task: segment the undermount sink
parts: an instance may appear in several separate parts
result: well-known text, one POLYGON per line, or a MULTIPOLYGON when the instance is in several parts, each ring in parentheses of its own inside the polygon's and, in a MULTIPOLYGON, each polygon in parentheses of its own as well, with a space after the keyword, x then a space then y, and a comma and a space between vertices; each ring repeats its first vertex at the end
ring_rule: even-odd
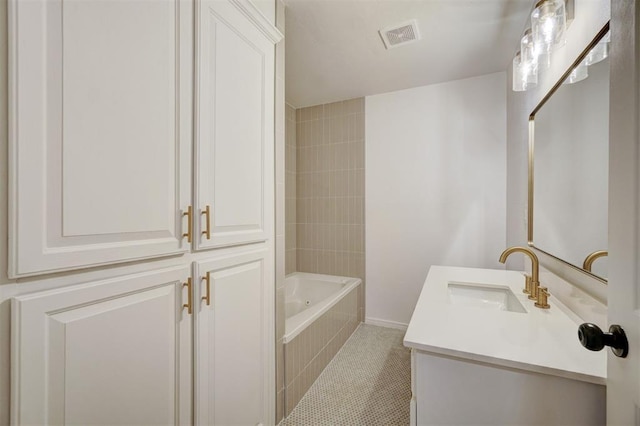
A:
POLYGON ((460 306, 483 308, 492 310, 516 312, 519 313, 527 313, 523 306, 508 287, 487 284, 456 282, 448 282, 448 303, 460 306))

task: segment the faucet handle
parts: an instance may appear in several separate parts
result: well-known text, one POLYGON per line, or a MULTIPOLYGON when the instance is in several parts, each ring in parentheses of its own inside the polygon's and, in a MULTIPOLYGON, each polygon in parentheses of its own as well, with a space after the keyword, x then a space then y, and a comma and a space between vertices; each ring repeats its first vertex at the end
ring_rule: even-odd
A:
POLYGON ((523 293, 527 294, 531 294, 532 278, 530 275, 526 274, 525 275, 525 288, 523 289, 523 293))
POLYGON ((537 300, 534 304, 536 307, 544 309, 548 309, 551 307, 548 303, 548 298, 550 295, 547 288, 545 287, 539 287, 538 289, 537 300))
POLYGON ((538 296, 540 285, 539 281, 534 281, 532 277, 530 291, 528 298, 528 299, 533 300, 538 300, 538 296))

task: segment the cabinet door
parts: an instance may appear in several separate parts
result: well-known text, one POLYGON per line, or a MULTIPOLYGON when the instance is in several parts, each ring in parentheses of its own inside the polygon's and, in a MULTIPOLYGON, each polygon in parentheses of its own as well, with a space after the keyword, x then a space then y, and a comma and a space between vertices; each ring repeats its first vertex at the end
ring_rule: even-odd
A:
POLYGON ((201 249, 249 243, 266 240, 271 232, 273 218, 272 207, 274 172, 273 166, 274 112, 274 42, 278 40, 280 34, 248 1, 232 0, 204 0, 198 3, 197 20, 199 24, 197 40, 196 123, 196 157, 197 161, 195 205, 198 209, 196 248, 201 249))
POLYGON ((9 0, 10 70, 9 132, 10 136, 10 275, 16 277, 178 253, 188 250, 189 244, 182 236, 187 223, 180 213, 189 205, 191 161, 193 7, 190 1, 84 0, 9 0))
POLYGON ((191 424, 192 378, 192 317, 182 305, 187 303, 189 292, 183 283, 189 275, 189 267, 177 267, 17 297, 12 302, 12 425, 54 424, 101 425, 164 424, 191 424))
POLYGON ((272 258, 267 249, 195 263, 194 275, 197 291, 195 318, 195 357, 196 363, 195 406, 196 424, 241 425, 272 424, 275 416, 274 325, 274 298, 272 258))

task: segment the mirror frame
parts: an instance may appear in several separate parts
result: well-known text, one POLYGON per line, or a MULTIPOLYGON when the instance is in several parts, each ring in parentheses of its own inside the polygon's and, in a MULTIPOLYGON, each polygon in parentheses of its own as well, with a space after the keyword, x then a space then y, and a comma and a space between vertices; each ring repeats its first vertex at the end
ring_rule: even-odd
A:
POLYGON ((534 221, 534 148, 534 125, 535 115, 561 86, 572 71, 576 67, 583 61, 590 51, 610 30, 610 22, 607 22, 603 28, 598 32, 594 38, 578 56, 576 59, 542 99, 529 115, 528 144, 528 178, 527 235, 528 246, 532 247, 548 256, 561 262, 591 277, 596 279, 604 284, 608 284, 608 280, 569 262, 535 246, 533 239, 534 221))

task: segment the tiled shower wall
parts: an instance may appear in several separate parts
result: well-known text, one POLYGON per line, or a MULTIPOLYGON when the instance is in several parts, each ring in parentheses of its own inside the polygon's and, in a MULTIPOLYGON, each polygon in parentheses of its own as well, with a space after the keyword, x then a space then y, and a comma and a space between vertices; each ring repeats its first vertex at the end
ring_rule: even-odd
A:
POLYGON ((361 322, 364 318, 365 256, 364 231, 364 184, 365 150, 364 97, 351 100, 303 108, 296 110, 296 141, 297 145, 296 176, 297 233, 296 237, 297 271, 356 277, 363 279, 358 296, 358 317, 361 322))
POLYGON ((296 169, 296 111, 294 108, 287 104, 286 107, 286 125, 285 137, 286 141, 285 152, 285 222, 285 273, 289 274, 296 271, 297 266, 296 235, 296 169))

